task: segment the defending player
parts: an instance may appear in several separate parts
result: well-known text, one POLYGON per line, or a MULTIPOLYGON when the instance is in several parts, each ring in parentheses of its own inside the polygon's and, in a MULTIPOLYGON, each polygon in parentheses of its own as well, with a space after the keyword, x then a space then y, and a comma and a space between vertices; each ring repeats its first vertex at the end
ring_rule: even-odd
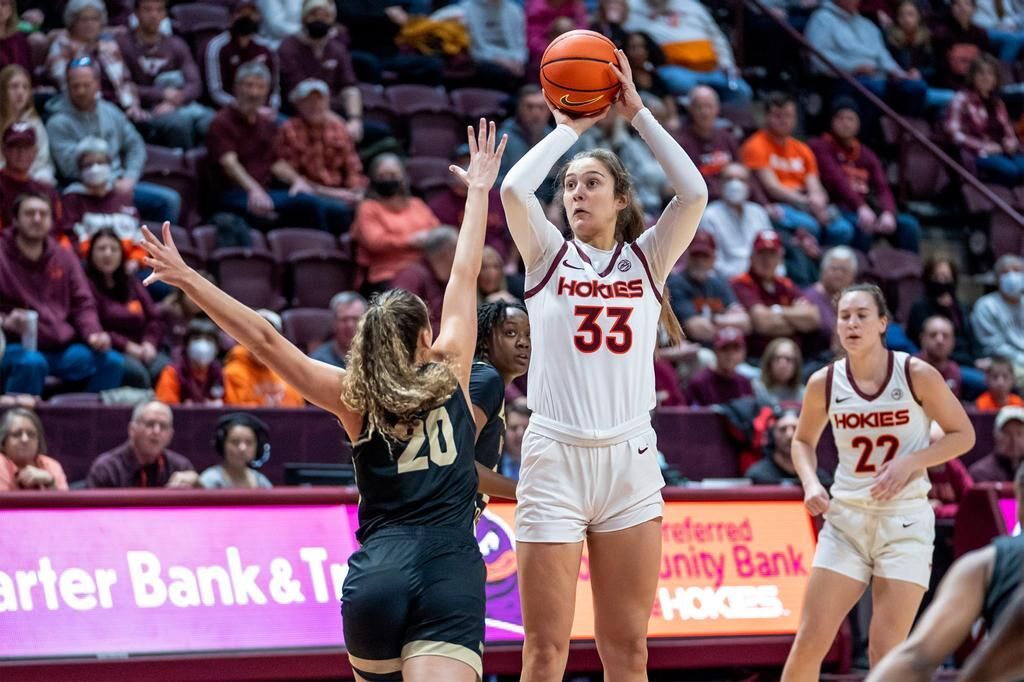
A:
POLYGON ((583 540, 587 538, 594 605, 596 639, 606 679, 624 682, 646 679, 646 636, 661 560, 662 475, 656 458, 657 446, 649 415, 655 404, 653 358, 660 322, 679 339, 679 325, 662 294, 668 274, 694 235, 707 200, 706 184, 691 160, 640 101, 625 56, 620 49, 615 72, 623 86, 617 106, 651 148, 677 193, 653 228, 646 231, 628 174, 616 154, 602 149, 579 154, 560 171, 556 182, 574 238, 567 241, 548 220, 535 193, 553 165, 583 133, 604 115, 573 119, 553 109, 558 126, 508 172, 501 193, 509 228, 526 267, 526 295, 535 350, 529 373, 528 403, 533 412, 523 443, 516 520, 517 556, 525 631, 523 682, 561 680, 566 661, 583 540))
POLYGON ((444 300, 440 334, 432 340, 427 308, 421 299, 403 290, 391 290, 372 300, 353 341, 348 371, 311 359, 280 335, 261 316, 215 287, 182 261, 165 222, 162 244, 145 227, 146 264, 155 270, 146 283, 161 280, 182 289, 220 326, 313 403, 337 416, 352 442, 360 498, 358 539, 363 546, 351 556, 342 596, 345 644, 359 680, 467 681, 480 679, 485 600, 485 570, 472 528, 477 485, 473 448, 475 430, 468 389, 476 336, 476 281, 480 269, 486 224, 487 194, 496 177, 506 139, 495 145, 495 126, 481 120, 478 132, 468 129, 471 158, 468 170, 451 167, 469 186, 464 219, 444 300))
POLYGON ((934 514, 926 497, 929 486, 926 469, 959 456, 974 445, 974 430, 963 408, 935 369, 921 360, 884 348, 883 341, 889 317, 884 298, 877 286, 862 284, 845 288, 838 301, 837 335, 847 356, 814 373, 808 384, 792 449, 793 461, 804 488, 806 509, 813 515, 825 514, 825 524, 821 532, 806 593, 798 633, 783 672, 783 681, 818 680, 820 665, 846 615, 872 582, 873 611, 869 634, 869 656, 872 667, 907 636, 929 582, 934 536, 934 514), (830 422, 840 459, 830 498, 816 476, 816 447, 822 431, 830 422), (934 419, 946 434, 930 445, 929 432, 934 419))
POLYGON ((481 513, 489 500, 488 491, 493 496, 511 500, 515 499, 516 481, 496 472, 502 452, 505 429, 505 391, 509 384, 528 370, 531 353, 530 322, 525 307, 517 302, 495 301, 483 304, 478 309, 478 336, 470 384, 470 392, 476 426, 476 454, 477 468, 481 481, 481 493, 477 502, 477 514, 481 513))

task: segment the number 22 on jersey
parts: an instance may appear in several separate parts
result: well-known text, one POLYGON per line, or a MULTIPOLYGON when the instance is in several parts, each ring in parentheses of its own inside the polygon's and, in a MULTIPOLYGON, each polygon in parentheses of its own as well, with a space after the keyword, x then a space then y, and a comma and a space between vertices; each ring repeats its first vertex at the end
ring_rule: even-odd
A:
POLYGON ((851 445, 862 450, 855 469, 856 474, 872 474, 877 472, 877 464, 870 462, 875 448, 887 448, 880 465, 883 465, 893 459, 899 448, 900 442, 895 436, 888 434, 883 434, 873 441, 865 436, 858 436, 852 440, 851 445))
POLYGON ((397 461, 397 474, 426 470, 429 466, 428 460, 438 466, 449 466, 456 460, 457 454, 451 421, 446 408, 442 406, 431 411, 415 428, 412 436, 397 461), (429 444, 428 448, 423 447, 425 442, 429 444))

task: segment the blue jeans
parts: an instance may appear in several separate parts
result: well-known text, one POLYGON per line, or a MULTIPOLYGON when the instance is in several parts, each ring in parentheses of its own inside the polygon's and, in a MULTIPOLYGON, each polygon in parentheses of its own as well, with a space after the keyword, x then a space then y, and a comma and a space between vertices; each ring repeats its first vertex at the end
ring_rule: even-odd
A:
POLYGON ((240 188, 223 193, 220 206, 225 210, 241 215, 255 228, 268 228, 274 225, 308 227, 339 234, 347 231, 354 217, 354 209, 347 203, 340 201, 303 193, 290 196, 287 189, 272 189, 268 191, 278 217, 276 221, 249 214, 247 207, 247 193, 240 188))
POLYGON ((177 225, 179 220, 181 207, 181 198, 176 190, 160 185, 141 181, 135 185, 134 194, 134 201, 142 219, 148 221, 159 223, 165 220, 177 225))
POLYGON ((987 390, 987 382, 985 373, 973 366, 960 364, 959 366, 961 371, 961 383, 962 393, 961 398, 965 400, 974 401, 983 393, 987 390))
POLYGON ((916 344, 911 341, 902 326, 894 321, 890 321, 887 325, 885 339, 885 346, 890 350, 906 352, 910 354, 916 353, 919 349, 916 344))
POLYGON ((988 29, 988 35, 993 51, 996 52, 1000 61, 1009 64, 1015 62, 1024 44, 1024 33, 994 29, 988 29))
POLYGON ((37 396, 42 394, 46 376, 53 375, 62 380, 78 382, 89 379, 84 389, 92 393, 121 386, 124 369, 123 355, 115 351, 98 352, 81 343, 73 343, 61 351, 53 352, 27 351, 21 344, 12 344, 7 347, 0 368, 6 377, 4 389, 8 393, 23 393, 37 396))
POLYGON ((1003 154, 976 157, 976 165, 979 175, 994 182, 1012 187, 1024 182, 1024 154, 1007 155, 1003 154))
POLYGON ((664 80, 669 90, 675 95, 686 95, 695 85, 707 85, 715 90, 723 101, 738 102, 747 102, 751 101, 753 94, 751 87, 741 78, 731 77, 723 71, 703 72, 694 71, 681 66, 673 65, 665 65, 658 68, 658 73, 664 80))
POLYGON ((783 211, 783 218, 775 223, 778 228, 789 231, 804 229, 813 236, 821 243, 828 246, 847 245, 853 240, 855 233, 855 226, 841 214, 837 215, 823 230, 818 220, 809 213, 786 204, 779 204, 783 211))
MULTIPOLYGON (((882 77, 859 76, 856 80, 878 97, 885 101, 899 113, 913 117, 921 117, 925 109, 928 87, 924 80, 889 79, 882 77)), ((862 104, 862 111, 874 111, 874 105, 864 103, 869 109, 862 104)))
POLYGON ((954 90, 939 88, 933 88, 929 87, 926 92, 926 108, 930 110, 942 110, 946 108, 956 95, 954 90))
MULTIPOLYGON (((896 231, 892 234, 883 236, 897 248, 918 253, 921 230, 920 223, 912 215, 904 213, 896 213, 896 231)), ((855 234, 849 245, 859 251, 868 252, 873 244, 875 236, 865 233, 857 227, 857 213, 844 211, 842 215, 855 227, 855 234)))

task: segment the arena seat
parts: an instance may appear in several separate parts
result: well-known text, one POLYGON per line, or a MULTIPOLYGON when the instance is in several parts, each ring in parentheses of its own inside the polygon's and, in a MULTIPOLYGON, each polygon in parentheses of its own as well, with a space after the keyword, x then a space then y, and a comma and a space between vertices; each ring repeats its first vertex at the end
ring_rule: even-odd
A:
POLYGON ((507 115, 508 93, 500 90, 467 87, 453 90, 449 93, 455 111, 463 118, 464 122, 475 125, 480 117, 501 121, 507 115))
POLYGON ((329 233, 317 229, 294 227, 285 227, 269 231, 266 236, 269 249, 279 263, 286 263, 291 254, 298 251, 317 250, 327 252, 336 250, 336 238, 329 233))
POLYGON ((355 263, 336 250, 330 251, 315 249, 293 252, 288 259, 292 295, 291 306, 296 307, 305 307, 326 308, 335 293, 355 289, 357 269, 355 263))
POLYGON ((285 300, 279 291, 276 262, 270 252, 259 248, 230 247, 215 250, 210 257, 220 288, 246 305, 256 308, 267 308, 273 310, 279 310, 285 306, 285 300))
POLYGON ((445 187, 450 173, 448 169, 451 164, 447 157, 423 156, 414 156, 406 160, 405 164, 410 186, 414 193, 423 197, 427 196, 432 192, 445 187))
POLYGON ((431 156, 449 158, 454 148, 464 139, 465 132, 459 133, 461 125, 457 116, 452 111, 421 111, 408 115, 407 120, 407 126, 409 146, 409 151, 412 156, 431 156))
POLYGON ((282 312, 282 323, 284 335, 300 348, 308 353, 330 336, 334 316, 331 310, 324 308, 292 308, 282 312))

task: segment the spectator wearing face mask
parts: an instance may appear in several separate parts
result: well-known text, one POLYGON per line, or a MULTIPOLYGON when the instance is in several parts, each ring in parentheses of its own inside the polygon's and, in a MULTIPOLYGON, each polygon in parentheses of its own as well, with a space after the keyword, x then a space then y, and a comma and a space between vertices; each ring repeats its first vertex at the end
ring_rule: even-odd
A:
POLYGON ((216 360, 218 351, 216 327, 206 318, 196 318, 188 324, 183 347, 177 351, 174 361, 163 369, 157 380, 155 389, 157 400, 170 405, 194 405, 219 406, 223 404, 224 384, 222 365, 216 360))
POLYGON ((140 246, 141 238, 139 214, 130 195, 120 192, 112 182, 112 168, 107 142, 99 137, 86 137, 77 144, 76 153, 81 181, 72 183, 65 191, 64 200, 65 219, 69 227, 68 237, 73 244, 77 244, 82 256, 87 252, 90 240, 100 229, 109 228, 117 235, 125 249, 127 260, 134 261, 132 271, 145 256, 145 250, 140 246))
POLYGON ((729 163, 720 172, 721 199, 710 202, 701 220, 701 229, 712 235, 717 246, 715 268, 717 274, 727 279, 743 274, 748 268, 755 238, 760 232, 772 229, 770 217, 763 207, 750 200, 750 170, 738 163, 729 163))
POLYGON ((359 205, 351 231, 359 264, 367 268, 367 291, 377 291, 389 288, 389 283, 402 268, 419 259, 427 234, 441 223, 424 202, 410 193, 405 167, 397 155, 386 153, 374 158, 369 167, 370 186, 366 197, 359 205))
POLYGON ((998 284, 998 290, 983 296, 977 300, 971 315, 971 323, 984 355, 1001 355, 1013 362, 1016 384, 1024 383, 1024 304, 1021 299, 1024 292, 1024 260, 1019 256, 1008 254, 998 258, 994 268, 998 284))
POLYGON ((230 28, 211 39, 207 45, 205 53, 205 78, 210 98, 219 109, 234 104, 236 95, 235 78, 237 70, 243 65, 253 62, 262 63, 271 75, 269 94, 269 105, 276 110, 280 104, 277 77, 278 65, 273 51, 266 40, 257 35, 263 17, 255 0, 239 0, 235 3, 230 28))

